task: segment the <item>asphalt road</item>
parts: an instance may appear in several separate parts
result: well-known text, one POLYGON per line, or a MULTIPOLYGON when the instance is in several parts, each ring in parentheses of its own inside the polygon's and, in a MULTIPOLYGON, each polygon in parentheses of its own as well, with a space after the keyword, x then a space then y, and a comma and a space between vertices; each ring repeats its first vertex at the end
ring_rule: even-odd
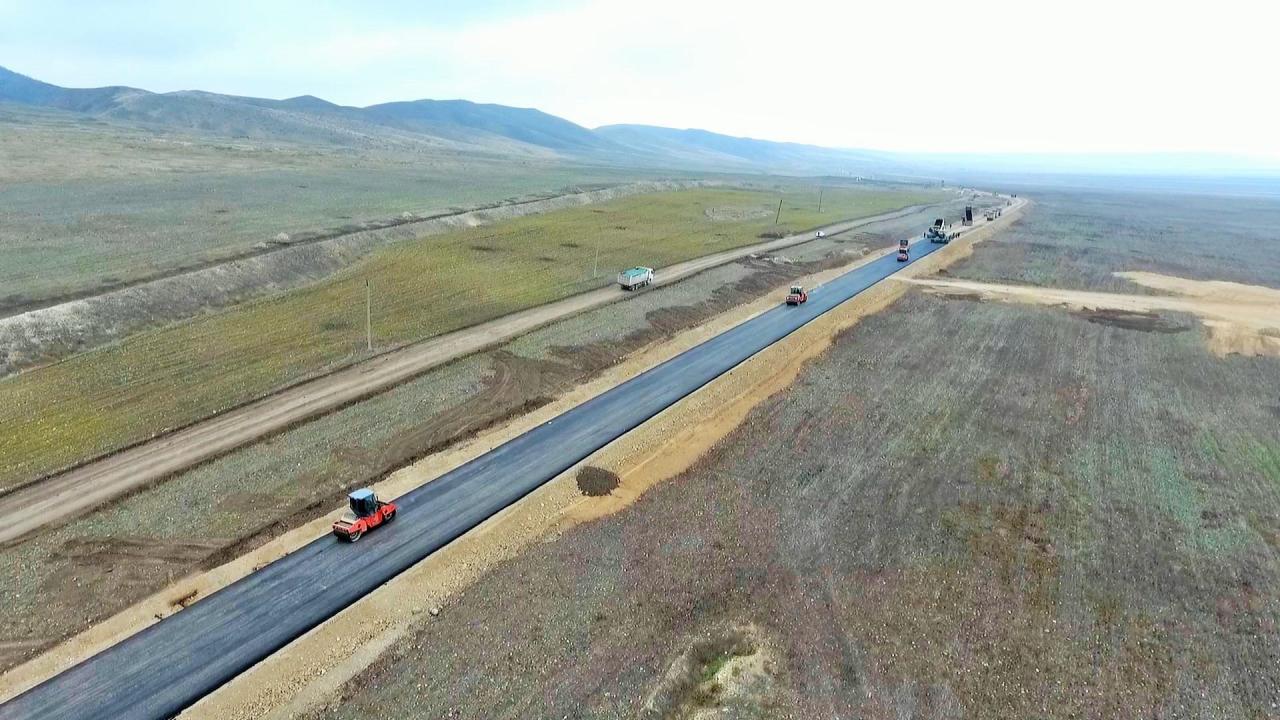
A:
MULTIPOLYGON (((7 492, 0 492, 0 545, 22 541, 46 525, 65 522, 104 503, 271 434, 385 390, 455 358, 483 350, 558 319, 628 297, 613 285, 522 311, 380 355, 334 373, 316 378, 154 439, 7 492), (42 512, 29 511, 38 504, 42 512)), ((770 252, 813 240, 812 232, 709 255, 658 270, 654 285, 664 285, 756 252, 770 252)), ((824 227, 828 236, 914 212, 923 206, 912 207, 824 227)))
MULTIPOLYGON (((356 544, 342 543, 331 537, 322 538, 152 626, 0 706, 1 719, 168 718, 211 691, 621 435, 793 331, 907 265, 891 254, 862 266, 813 291, 807 304, 795 307, 780 306, 727 331, 618 386, 400 498, 397 522, 372 532, 356 544)), ((911 254, 913 263, 943 246, 917 241, 911 254)))

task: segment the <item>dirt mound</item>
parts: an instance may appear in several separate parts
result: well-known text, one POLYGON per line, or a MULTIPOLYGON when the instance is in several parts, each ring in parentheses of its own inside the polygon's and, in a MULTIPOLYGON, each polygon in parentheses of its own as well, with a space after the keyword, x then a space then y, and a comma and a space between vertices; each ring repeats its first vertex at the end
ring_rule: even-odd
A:
POLYGON ((618 475, 606 469, 592 466, 585 466, 579 470, 576 477, 577 487, 584 496, 597 497, 608 495, 619 485, 620 479, 618 475))

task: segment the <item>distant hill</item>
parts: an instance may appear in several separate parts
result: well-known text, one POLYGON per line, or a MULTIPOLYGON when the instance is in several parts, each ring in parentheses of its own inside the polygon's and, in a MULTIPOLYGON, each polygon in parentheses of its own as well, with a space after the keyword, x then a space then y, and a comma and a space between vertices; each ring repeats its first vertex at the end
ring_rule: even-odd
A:
POLYGON ((281 100, 233 96, 199 91, 157 93, 126 87, 81 89, 61 88, 0 67, 0 101, 80 113, 105 120, 161 129, 258 140, 360 147, 411 145, 460 151, 541 156, 562 156, 616 164, 746 171, 858 174, 902 172, 904 166, 885 154, 732 137, 703 130, 681 130, 639 125, 613 125, 592 130, 539 110, 457 100, 423 100, 387 103, 361 108, 338 105, 310 95, 281 100))
POLYGON ((121 100, 136 94, 149 94, 145 91, 119 86, 88 89, 68 89, 42 82, 0 67, 0 99, 23 104, 87 113, 98 113, 116 106, 121 100))
POLYGON ((699 129, 679 129, 642 125, 620 124, 596 128, 595 132, 636 153, 683 158, 691 162, 725 163, 753 167, 761 166, 782 169, 809 169, 830 172, 882 170, 887 171, 901 171, 904 167, 889 154, 870 151, 833 149, 816 146, 729 136, 699 129))
POLYGON ((420 100, 409 102, 393 102, 365 108, 362 112, 384 125, 460 139, 469 138, 480 132, 558 151, 577 152, 610 152, 618 149, 613 143, 588 129, 561 118, 533 109, 517 108, 494 104, 479 104, 464 100, 420 100))

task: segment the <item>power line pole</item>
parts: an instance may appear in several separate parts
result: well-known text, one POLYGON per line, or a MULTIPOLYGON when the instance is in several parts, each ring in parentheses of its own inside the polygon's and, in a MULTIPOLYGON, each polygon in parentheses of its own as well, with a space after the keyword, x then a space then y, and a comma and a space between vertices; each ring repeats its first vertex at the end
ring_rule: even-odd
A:
POLYGON ((782 208, 783 200, 784 199, 780 198, 776 216, 775 219, 775 225, 779 224, 780 217, 780 213, 782 208))
POLYGON ((369 279, 366 279, 366 324, 367 350, 371 352, 372 348, 371 317, 371 284, 369 279))
POLYGON ((823 198, 824 188, 820 187, 820 194, 818 206, 818 213, 821 213, 822 211, 823 198))

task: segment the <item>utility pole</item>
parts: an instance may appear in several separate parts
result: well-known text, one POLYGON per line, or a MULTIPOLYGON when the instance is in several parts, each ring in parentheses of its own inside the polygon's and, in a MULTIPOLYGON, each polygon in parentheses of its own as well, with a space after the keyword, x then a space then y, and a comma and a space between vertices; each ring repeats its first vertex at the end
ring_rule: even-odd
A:
POLYGON ((820 186, 820 194, 818 206, 818 213, 822 213, 823 196, 824 188, 820 186))
POLYGON ((784 199, 780 198, 776 216, 775 219, 775 225, 779 224, 780 217, 780 213, 782 208, 783 200, 784 199))
POLYGON ((370 280, 366 279, 366 324, 367 350, 371 352, 372 348, 371 319, 371 285, 370 280))
POLYGON ((601 239, 600 235, 597 235, 597 241, 595 251, 595 257, 593 269, 593 279, 598 277, 598 267, 600 247, 601 239))

